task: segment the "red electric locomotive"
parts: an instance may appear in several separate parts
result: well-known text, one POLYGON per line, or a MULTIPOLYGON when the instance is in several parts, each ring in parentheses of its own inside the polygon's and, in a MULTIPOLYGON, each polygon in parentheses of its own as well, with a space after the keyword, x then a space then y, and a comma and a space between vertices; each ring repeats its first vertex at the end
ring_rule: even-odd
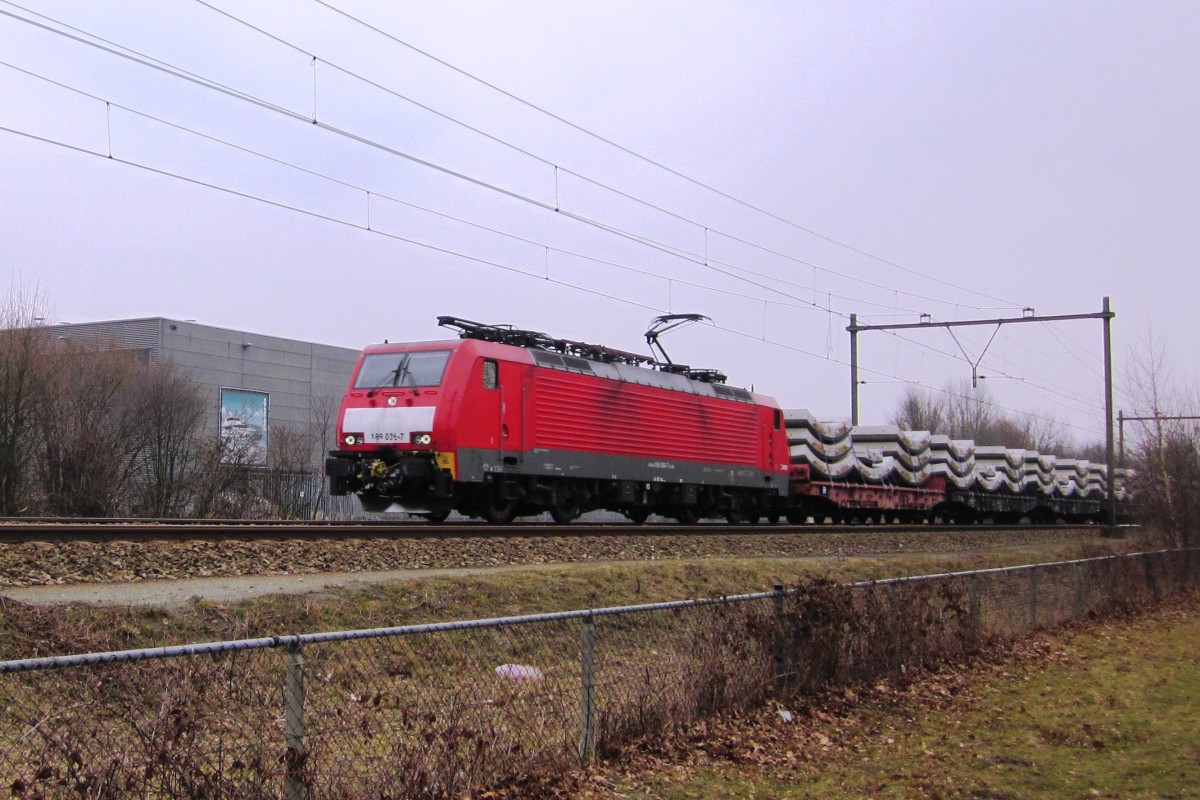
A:
MULTIPOLYGON (((357 493, 365 510, 408 512, 439 522, 453 510, 501 524, 517 516, 547 511, 562 524, 592 509, 618 510, 637 523, 656 512, 686 522, 718 516, 734 521, 753 521, 764 515, 777 519, 788 490, 789 449, 782 411, 773 399, 726 385, 720 372, 690 368, 649 357, 504 326, 440 316, 438 324, 459 331, 458 340, 373 345, 364 349, 342 403, 337 424, 338 449, 331 452, 326 467, 332 494, 357 493)), ((700 317, 691 314, 660 317, 646 336, 653 349, 659 332, 700 317)))

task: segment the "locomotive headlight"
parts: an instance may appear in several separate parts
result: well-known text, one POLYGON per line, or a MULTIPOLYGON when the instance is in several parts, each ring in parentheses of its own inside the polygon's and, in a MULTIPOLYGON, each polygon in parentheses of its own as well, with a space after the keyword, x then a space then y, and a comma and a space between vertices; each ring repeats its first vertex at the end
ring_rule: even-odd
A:
POLYGON ((347 446, 359 445, 363 443, 363 435, 356 433, 346 433, 343 440, 347 446))
POLYGON ((412 440, 415 445, 427 446, 432 443, 432 435, 429 433, 414 433, 412 440))

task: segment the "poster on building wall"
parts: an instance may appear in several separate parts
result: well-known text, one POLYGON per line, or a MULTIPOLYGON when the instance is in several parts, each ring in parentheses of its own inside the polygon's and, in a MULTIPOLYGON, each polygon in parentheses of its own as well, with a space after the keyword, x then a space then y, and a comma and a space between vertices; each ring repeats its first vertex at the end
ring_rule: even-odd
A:
POLYGON ((265 466, 267 459, 269 393, 240 389, 220 388, 220 435, 223 448, 222 461, 226 463, 234 463, 265 466))

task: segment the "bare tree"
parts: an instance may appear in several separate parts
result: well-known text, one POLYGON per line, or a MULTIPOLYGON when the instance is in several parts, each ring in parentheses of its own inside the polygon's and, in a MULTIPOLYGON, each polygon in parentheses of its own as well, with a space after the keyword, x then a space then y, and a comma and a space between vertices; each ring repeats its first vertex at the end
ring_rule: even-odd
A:
POLYGON ((36 291, 29 291, 14 283, 0 306, 0 516, 11 516, 28 512, 31 502, 25 491, 34 443, 31 421, 50 392, 45 360, 41 357, 47 347, 48 335, 44 323, 44 302, 36 291))
POLYGON ((36 474, 49 513, 62 516, 114 516, 127 501, 132 474, 138 455, 137 420, 133 412, 130 388, 141 368, 133 354, 102 343, 59 342, 43 358, 54 374, 56 391, 49 392, 34 419, 37 436, 36 474))
POLYGON ((325 457, 334 446, 335 424, 341 401, 340 395, 324 394, 314 394, 310 397, 309 412, 309 427, 314 437, 316 450, 313 465, 319 472, 323 466, 325 457))
MULTIPOLYGON (((1023 424, 1026 438, 1025 446, 1043 453, 1064 454, 1073 452, 1078 457, 1095 458, 1084 453, 1082 447, 1074 443, 1073 437, 1068 434, 1065 423, 1057 419, 1052 412, 1039 410, 1036 415, 1026 417, 1023 424)), ((1099 445, 1101 455, 1097 460, 1104 461, 1104 445, 1102 441, 1099 445)))
POLYGON ((1137 352, 1131 354, 1127 379, 1130 400, 1141 413, 1135 415, 1155 418, 1134 425, 1131 431, 1130 462, 1135 470, 1132 486, 1139 515, 1143 522, 1154 526, 1175 545, 1189 545, 1198 539, 1194 529, 1200 522, 1200 424, 1193 420, 1169 420, 1161 418, 1200 415, 1200 401, 1194 388, 1181 387, 1171 370, 1165 346, 1156 340, 1153 331, 1147 331, 1137 352))
POLYGON ((198 440, 190 477, 191 517, 229 519, 263 517, 262 510, 252 483, 254 456, 244 441, 208 437, 198 440))
POLYGON ((914 386, 907 389, 890 419, 891 423, 908 430, 921 430, 963 439, 970 439, 979 444, 1036 450, 1040 452, 1065 455, 1075 449, 1063 423, 1050 412, 1004 414, 998 409, 985 386, 973 387, 965 380, 949 382, 940 393, 914 386))
POLYGON ((134 386, 134 413, 141 423, 135 432, 141 455, 136 486, 139 508, 142 514, 154 517, 183 517, 191 511, 197 468, 203 461, 204 446, 200 440, 207 406, 199 382, 170 362, 150 365, 138 378, 134 386))
POLYGON ((978 444, 996 445, 1004 445, 1004 442, 994 440, 997 415, 991 399, 990 391, 984 386, 972 387, 966 379, 959 379, 949 383, 946 390, 947 404, 947 420, 951 434, 957 438, 972 439, 978 444))
MULTIPOLYGON (((1107 446, 1105 441, 1095 441, 1075 446, 1072 451, 1077 458, 1086 459, 1092 462, 1099 463, 1106 463, 1107 459, 1107 446)), ((1065 449, 1061 450, 1045 451, 1042 452, 1069 452, 1065 449)))
POLYGON ((921 431, 944 434, 950 432, 946 417, 946 407, 943 401, 930 390, 915 386, 909 386, 901 398, 898 409, 888 421, 904 430, 921 431))
POLYGON ((268 466, 258 477, 263 488, 263 497, 271 503, 274 516, 287 519, 311 519, 317 507, 321 492, 321 487, 313 467, 314 437, 312 429, 278 425, 272 429, 268 452, 268 466))

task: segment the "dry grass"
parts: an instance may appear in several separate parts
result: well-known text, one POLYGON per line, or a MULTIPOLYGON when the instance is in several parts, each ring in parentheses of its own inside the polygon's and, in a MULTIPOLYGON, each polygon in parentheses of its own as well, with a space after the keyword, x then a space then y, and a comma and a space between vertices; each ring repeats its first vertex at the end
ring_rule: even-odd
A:
POLYGON ((774 707, 710 719, 677 738, 631 752, 549 794, 577 798, 655 798, 662 800, 913 798, 1014 800, 1018 798, 1193 798, 1200 783, 1200 731, 1195 724, 1195 698, 1200 695, 1200 594, 1194 591, 1172 597, 1159 606, 1038 633, 1026 639, 988 648, 969 663, 913 673, 907 680, 884 679, 855 690, 843 689, 789 705, 795 720, 785 724, 774 707))
MULTIPOLYGON (((286 749, 282 721, 283 653, 272 650, 182 660, 116 665, 8 677, 0 688, 0 769, 13 797, 164 797, 279 796, 287 772, 323 797, 457 797, 490 785, 499 795, 518 796, 573 767, 579 740, 580 632, 578 621, 306 647, 305 655, 307 753, 286 749), (518 685, 498 679, 493 668, 502 663, 537 664, 542 680, 518 685)), ((596 619, 597 753, 616 754, 629 744, 683 729, 724 708, 757 708, 777 690, 776 675, 791 692, 862 683, 904 668, 962 658, 983 639, 962 582, 852 592, 832 581, 967 568, 1077 555, 1078 553, 1021 552, 827 562, 760 560, 557 568, 456 582, 444 579, 302 600, 276 598, 225 607, 202 603, 179 615, 134 610, 41 609, 5 604, 0 636, 4 649, 25 655, 161 644, 163 639, 199 640, 491 616, 742 592, 781 582, 797 587, 779 611, 770 601, 596 619)), ((1145 576, 1106 575, 1117 596, 1143 599, 1145 576)), ((1162 573, 1161 589, 1170 591, 1170 575, 1162 573)))

